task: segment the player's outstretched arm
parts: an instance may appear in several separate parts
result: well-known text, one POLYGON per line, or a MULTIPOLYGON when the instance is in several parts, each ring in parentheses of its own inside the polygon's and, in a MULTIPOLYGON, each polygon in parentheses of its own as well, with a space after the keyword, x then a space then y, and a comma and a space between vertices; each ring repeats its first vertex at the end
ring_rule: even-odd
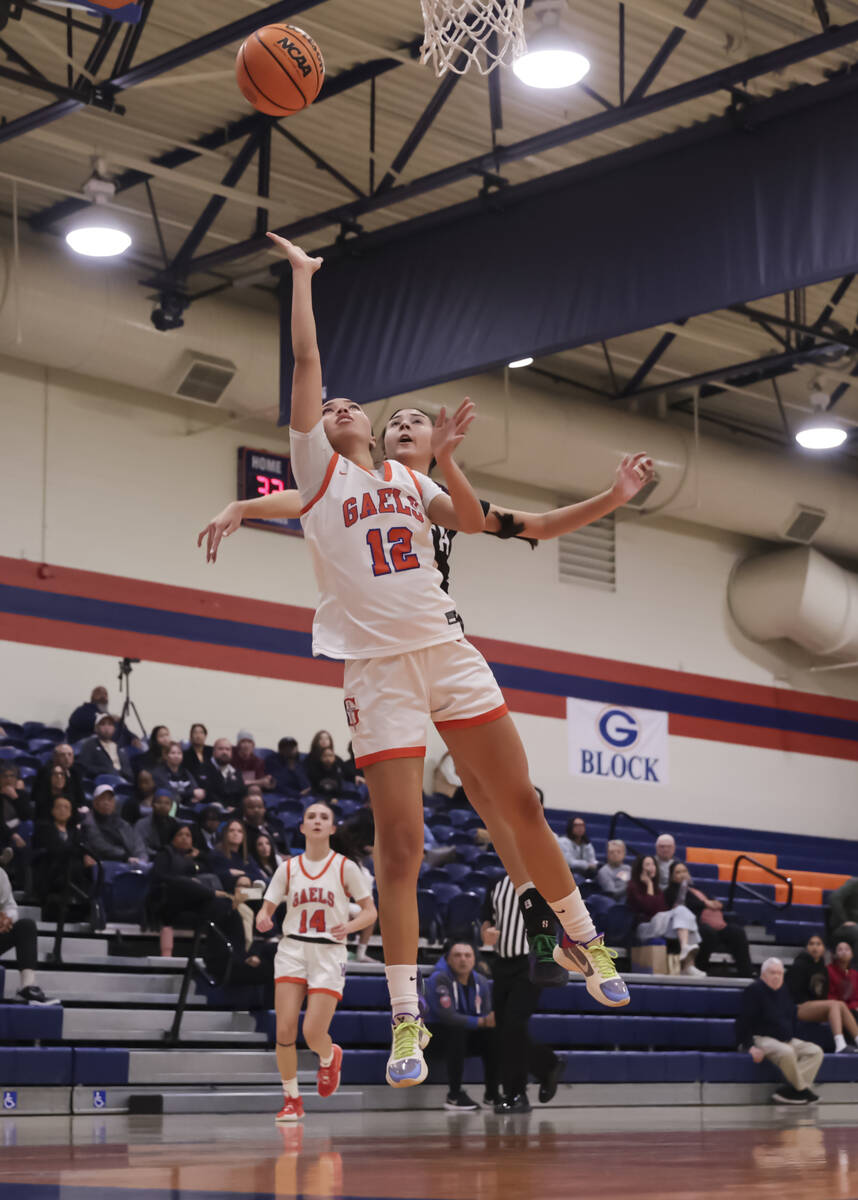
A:
POLYGON ((441 409, 433 430, 431 446, 433 456, 443 477, 448 494, 437 496, 429 505, 429 516, 433 523, 467 533, 482 532, 485 527, 485 518, 480 503, 467 479, 452 457, 454 452, 463 439, 475 416, 475 405, 467 397, 451 419, 447 417, 445 408, 441 409))
POLYGON ((653 462, 644 451, 632 455, 626 455, 618 467, 612 487, 590 499, 542 513, 534 513, 505 509, 499 506, 492 506, 485 520, 485 532, 529 539, 548 540, 576 530, 602 518, 628 502, 655 476, 653 462))
POLYGON ((301 506, 300 494, 295 488, 248 500, 231 502, 215 517, 206 526, 198 535, 198 548, 206 541, 206 562, 216 562, 218 549, 222 538, 227 537, 239 529, 244 519, 296 519, 300 516, 301 506))
POLYGON ((291 265, 293 280, 291 323, 292 348, 294 359, 290 427, 300 432, 309 432, 318 424, 322 414, 322 374, 312 302, 312 277, 322 264, 322 258, 312 258, 288 240, 269 232, 268 236, 291 265))

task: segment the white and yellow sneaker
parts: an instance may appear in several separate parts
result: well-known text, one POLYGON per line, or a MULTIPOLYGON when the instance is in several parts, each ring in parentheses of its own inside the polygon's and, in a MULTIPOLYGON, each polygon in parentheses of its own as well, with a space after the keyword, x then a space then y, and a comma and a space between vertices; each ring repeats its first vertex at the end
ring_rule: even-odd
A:
POLYGON ((565 931, 561 931, 560 939, 553 952, 554 961, 568 970, 583 974, 588 992, 600 1003, 609 1007, 623 1007, 631 1001, 627 986, 615 968, 613 961, 617 956, 615 951, 605 946, 603 935, 599 935, 587 943, 578 943, 569 938, 565 931))
POLYGON ((428 1068, 422 1053, 432 1036, 421 1020, 406 1016, 394 1020, 392 1027, 392 1047, 386 1070, 386 1079, 389 1085, 396 1088, 414 1086, 424 1082, 428 1073, 428 1068))

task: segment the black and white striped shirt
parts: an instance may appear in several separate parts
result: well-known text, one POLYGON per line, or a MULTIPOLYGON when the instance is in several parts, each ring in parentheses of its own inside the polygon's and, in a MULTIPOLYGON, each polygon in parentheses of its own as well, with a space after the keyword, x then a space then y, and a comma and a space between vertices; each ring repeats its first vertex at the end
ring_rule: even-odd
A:
POLYGON ((509 876, 504 875, 487 894, 484 910, 484 919, 488 920, 501 932, 495 950, 498 956, 504 958, 516 957, 528 954, 528 945, 524 923, 515 889, 509 876))

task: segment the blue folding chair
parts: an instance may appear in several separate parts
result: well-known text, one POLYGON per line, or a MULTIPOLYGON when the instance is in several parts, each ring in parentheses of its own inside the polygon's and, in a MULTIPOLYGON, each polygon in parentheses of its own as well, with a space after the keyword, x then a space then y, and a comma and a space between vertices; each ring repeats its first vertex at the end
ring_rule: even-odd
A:
POLYGON ((445 864, 443 868, 437 868, 448 880, 466 887, 467 885, 467 879, 470 875, 472 870, 471 866, 467 863, 461 862, 453 862, 445 864))
POLYGON ((95 776, 95 787, 105 784, 115 788, 121 787, 126 788, 130 786, 124 777, 115 773, 102 773, 95 776))
POLYGON ((139 869, 128 869, 115 875, 109 885, 105 890, 105 908, 108 919, 119 922, 143 924, 145 917, 145 907, 150 885, 149 874, 139 869))
POLYGON ((440 907, 433 893, 427 889, 419 888, 417 892, 417 897, 420 935, 432 941, 439 941, 442 929, 440 907))
POLYGON ((446 920, 446 930, 449 938, 462 937, 470 941, 477 942, 479 935, 480 917, 482 909, 482 897, 473 891, 466 891, 451 898, 447 905, 446 920))

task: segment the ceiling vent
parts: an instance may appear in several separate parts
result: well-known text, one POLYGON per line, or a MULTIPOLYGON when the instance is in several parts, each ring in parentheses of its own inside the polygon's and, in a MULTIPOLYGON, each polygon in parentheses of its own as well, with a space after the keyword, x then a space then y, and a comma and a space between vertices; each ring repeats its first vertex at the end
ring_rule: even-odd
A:
POLYGON ((237 371, 236 365, 232 361, 187 350, 181 361, 177 383, 172 394, 180 397, 210 406, 218 405, 237 371))
POLYGON ((558 575, 560 582, 585 585, 613 592, 616 587, 615 518, 612 514, 575 531, 561 536, 558 540, 558 575))
POLYGON ((660 476, 656 473, 651 481, 643 486, 630 500, 626 502, 626 507, 641 509, 645 508, 646 502, 660 483, 660 476))
POLYGON ((789 524, 783 535, 786 539, 803 544, 811 543, 827 516, 826 510, 800 505, 796 505, 789 524))

